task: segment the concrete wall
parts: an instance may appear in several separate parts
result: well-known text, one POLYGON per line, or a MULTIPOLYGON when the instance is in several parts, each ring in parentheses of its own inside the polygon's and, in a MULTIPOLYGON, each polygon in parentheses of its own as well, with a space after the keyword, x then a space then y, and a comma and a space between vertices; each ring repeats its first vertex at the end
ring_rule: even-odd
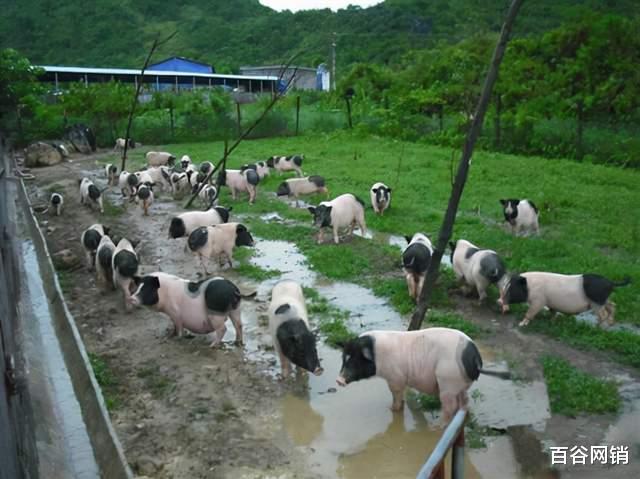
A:
MULTIPOLYGON (((309 90, 316 90, 316 71, 311 69, 298 69, 297 72, 294 68, 290 68, 283 74, 283 82, 288 83, 295 71, 295 78, 291 86, 292 89, 309 90)), ((279 76, 282 72, 282 70, 276 66, 272 68, 254 67, 241 67, 240 70, 242 75, 258 75, 279 76)))
POLYGON ((54 319, 56 332, 73 385, 74 392, 77 398, 99 468, 102 477, 112 479, 128 479, 133 477, 120 443, 111 423, 101 391, 89 362, 88 356, 74 320, 66 305, 44 237, 38 225, 23 185, 19 190, 19 201, 24 208, 27 223, 38 257, 38 261, 45 290, 49 303, 49 307, 54 319))

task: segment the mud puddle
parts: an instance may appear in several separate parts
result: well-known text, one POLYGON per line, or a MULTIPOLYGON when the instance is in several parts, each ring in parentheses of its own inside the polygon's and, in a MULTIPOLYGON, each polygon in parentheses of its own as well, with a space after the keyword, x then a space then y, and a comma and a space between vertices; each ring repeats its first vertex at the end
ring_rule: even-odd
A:
MULTIPOLYGON (((311 470, 322 477, 338 477, 346 479, 386 477, 413 478, 439 440, 441 433, 437 414, 421 412, 416 405, 405 407, 403 414, 394 414, 390 409, 392 398, 385 381, 377 378, 352 384, 345 388, 337 388, 335 379, 341 366, 341 352, 320 341, 318 351, 325 373, 319 377, 308 375, 297 377, 290 393, 281 400, 281 409, 285 431, 294 444, 307 452, 311 470)), ((381 298, 375 296, 369 289, 348 282, 334 282, 319 278, 309 267, 304 256, 294 244, 283 241, 258 240, 256 244, 256 253, 250 262, 264 269, 282 271, 283 275, 263 282, 257 287, 259 301, 268 303, 271 287, 281 279, 295 279, 305 286, 312 286, 332 304, 350 313, 348 327, 357 333, 375 329, 406 330, 405 320, 381 298)), ((516 425, 534 425, 536 429, 543 428, 549 416, 548 400, 544 383, 521 384, 483 376, 470 391, 473 404, 471 408, 479 424, 501 429, 516 425)), ((509 436, 488 441, 489 447, 466 456, 465 477, 496 477, 496 472, 511 471, 505 477, 518 477, 519 468, 509 436), (483 474, 474 465, 477 460, 483 474)), ((259 315, 244 314, 249 343, 262 349, 258 353, 273 365, 273 377, 280 371, 273 352, 267 347, 272 343, 267 333, 266 318, 260 323, 259 315), (249 338, 256 334, 262 335, 261 339, 249 338)), ((494 354, 481 347, 487 368, 506 369, 506 364, 492 363, 494 354)))

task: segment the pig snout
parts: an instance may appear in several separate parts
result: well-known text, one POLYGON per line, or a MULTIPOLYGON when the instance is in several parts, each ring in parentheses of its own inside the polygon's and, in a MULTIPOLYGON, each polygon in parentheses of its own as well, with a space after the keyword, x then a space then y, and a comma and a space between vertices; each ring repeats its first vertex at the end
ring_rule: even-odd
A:
POLYGON ((497 300, 497 304, 501 307, 501 311, 503 315, 504 314, 508 312, 510 308, 509 309, 509 305, 505 303, 504 299, 501 297, 497 300))
POLYGON ((127 300, 127 303, 132 306, 140 306, 140 301, 137 295, 132 295, 134 296, 130 296, 127 300))
POLYGON ((318 367, 317 366, 313 372, 314 375, 319 376, 324 372, 323 368, 319 366, 318 367))
POLYGON ((341 375, 337 377, 336 382, 339 386, 344 387, 348 384, 347 383, 345 379, 342 375, 341 375))

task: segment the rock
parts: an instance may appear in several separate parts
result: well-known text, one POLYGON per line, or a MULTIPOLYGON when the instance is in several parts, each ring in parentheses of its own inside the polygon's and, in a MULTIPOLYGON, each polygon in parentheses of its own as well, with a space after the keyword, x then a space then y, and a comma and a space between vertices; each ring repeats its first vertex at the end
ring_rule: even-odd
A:
POLYGON ((94 151, 96 151, 96 140, 93 131, 87 126, 83 124, 74 124, 66 129, 63 138, 71 143, 77 151, 83 154, 89 154, 94 151))
POLYGON ((69 249, 63 249, 53 254, 52 257, 55 267, 59 269, 70 269, 75 267, 79 262, 78 257, 69 249))
POLYGON ((138 474, 151 477, 156 477, 156 473, 162 468, 162 464, 158 460, 153 458, 149 456, 142 456, 136 460, 135 464, 135 468, 138 474))
POLYGON ((53 146, 44 142, 36 142, 29 145, 24 151, 25 157, 25 163, 27 167, 50 166, 61 162, 63 158, 61 153, 53 146))

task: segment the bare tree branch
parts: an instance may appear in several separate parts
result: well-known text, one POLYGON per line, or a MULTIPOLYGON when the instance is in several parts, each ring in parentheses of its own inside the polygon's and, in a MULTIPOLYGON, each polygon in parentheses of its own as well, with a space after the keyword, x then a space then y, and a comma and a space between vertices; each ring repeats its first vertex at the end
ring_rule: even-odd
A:
POLYGON ((161 41, 159 38, 159 33, 154 42, 147 56, 144 64, 141 70, 140 76, 138 80, 136 89, 129 112, 128 121, 125 137, 125 145, 123 151, 121 165, 121 171, 124 171, 126 166, 127 153, 129 144, 130 131, 135 110, 138 102, 138 98, 144 81, 144 74, 154 53, 157 48, 171 40, 177 33, 175 30, 174 32, 161 41))
MULTIPOLYGON (((186 209, 190 206, 204 186, 208 183, 213 175, 221 166, 226 170, 226 162, 227 158, 239 145, 255 128, 266 116, 279 100, 285 95, 295 78, 297 71, 297 66, 292 75, 287 82, 284 89, 281 91, 276 90, 275 94, 265 109, 257 119, 248 127, 242 133, 232 145, 228 149, 225 145, 225 152, 223 156, 200 184, 197 190, 192 195, 184 206, 186 209)), ((299 53, 292 56, 288 62, 282 68, 278 77, 278 81, 282 80, 284 74, 292 63, 301 53, 299 53)))
POLYGON ((476 141, 479 135, 492 92, 513 24, 523 0, 513 0, 506 17, 498 42, 494 51, 493 56, 476 109, 471 126, 467 134, 451 195, 433 256, 427 272, 424 284, 419 296, 417 306, 414 312, 408 330, 414 330, 420 329, 428 307, 431 294, 438 276, 441 260, 452 233, 456 215, 467 177, 471 158, 476 141))

